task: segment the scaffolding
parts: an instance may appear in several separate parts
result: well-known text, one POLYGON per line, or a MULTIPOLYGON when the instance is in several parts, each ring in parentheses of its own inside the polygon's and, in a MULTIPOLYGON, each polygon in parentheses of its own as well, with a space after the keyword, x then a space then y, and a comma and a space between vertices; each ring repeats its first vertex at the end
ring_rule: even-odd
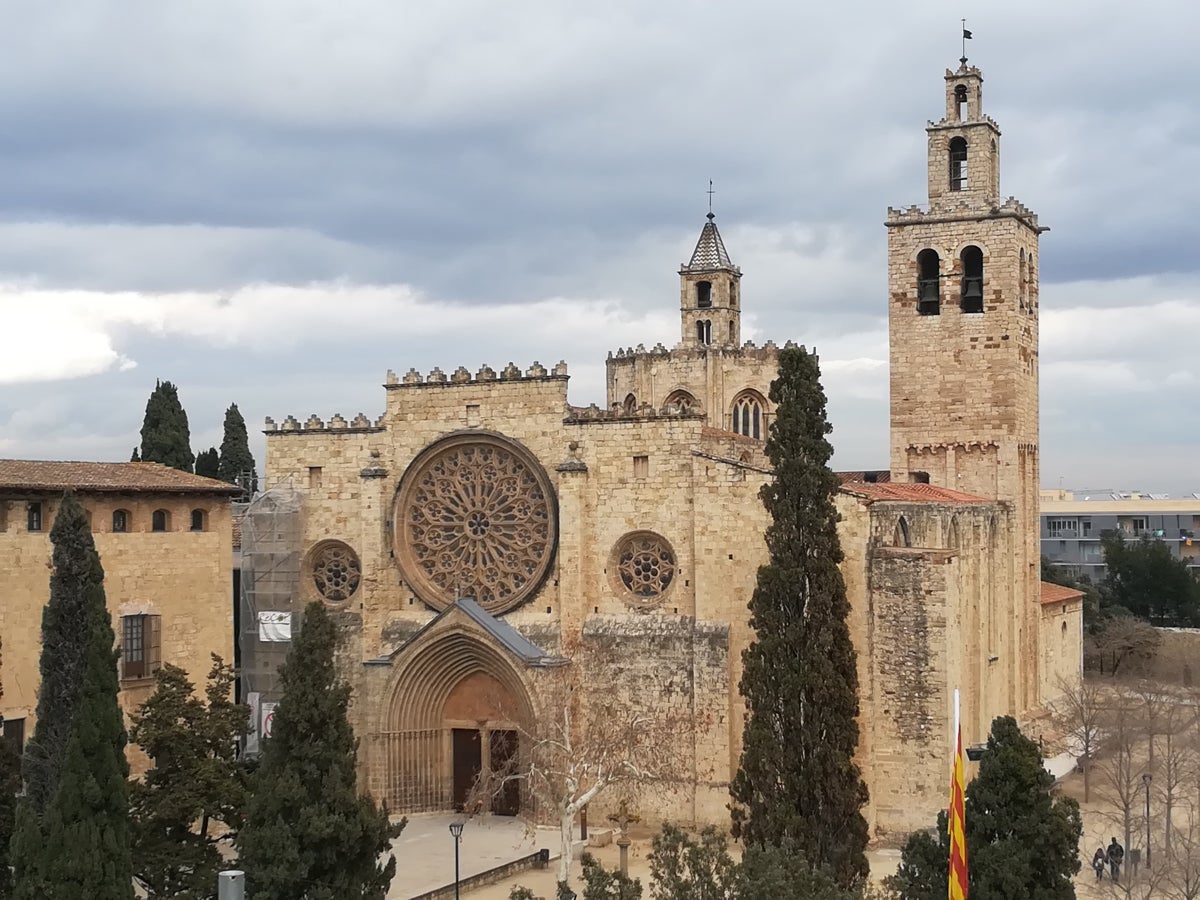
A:
POLYGON ((241 565, 238 631, 240 698, 251 706, 253 727, 246 743, 246 753, 258 753, 261 737, 270 733, 271 714, 279 697, 278 669, 287 657, 293 623, 298 627, 301 611, 300 585, 301 547, 303 531, 302 496, 287 482, 259 494, 249 503, 241 520, 241 565))

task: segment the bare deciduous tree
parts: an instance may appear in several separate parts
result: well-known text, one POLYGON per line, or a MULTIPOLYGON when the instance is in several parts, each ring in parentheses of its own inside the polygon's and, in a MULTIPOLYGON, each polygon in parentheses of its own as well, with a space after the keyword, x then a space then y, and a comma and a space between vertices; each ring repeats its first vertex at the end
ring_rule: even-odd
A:
POLYGON ((501 769, 482 772, 468 807, 481 809, 513 783, 518 783, 543 813, 552 812, 559 826, 562 847, 557 878, 563 882, 569 881, 574 818, 603 792, 636 785, 640 791, 657 784, 667 786, 693 764, 689 756, 684 766, 684 739, 700 726, 684 713, 673 709, 668 696, 621 689, 605 652, 575 646, 570 664, 545 673, 538 691, 539 716, 532 722, 518 722, 519 749, 501 769))
POLYGON ((1070 680, 1059 678, 1060 697, 1055 701, 1055 719, 1066 735, 1071 753, 1078 755, 1078 766, 1083 775, 1084 803, 1090 802, 1091 769, 1100 749, 1104 733, 1105 699, 1106 687, 1095 681, 1087 679, 1070 680))

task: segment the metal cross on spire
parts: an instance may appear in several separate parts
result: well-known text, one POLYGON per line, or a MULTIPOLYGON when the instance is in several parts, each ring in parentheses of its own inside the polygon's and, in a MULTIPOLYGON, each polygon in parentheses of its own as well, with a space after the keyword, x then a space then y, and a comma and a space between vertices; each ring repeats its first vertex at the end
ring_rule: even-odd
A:
POLYGON ((966 28, 966 18, 961 19, 962 25, 962 56, 960 59, 961 64, 965 67, 967 62, 966 47, 966 40, 972 39, 972 32, 966 28))

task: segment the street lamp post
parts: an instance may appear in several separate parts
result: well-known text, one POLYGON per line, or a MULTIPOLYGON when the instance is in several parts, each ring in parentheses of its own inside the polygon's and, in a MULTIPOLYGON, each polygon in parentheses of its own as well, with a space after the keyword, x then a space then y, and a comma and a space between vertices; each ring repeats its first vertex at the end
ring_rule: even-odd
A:
POLYGON ((1150 841, 1151 837, 1150 816, 1150 790, 1152 779, 1151 773, 1144 773, 1142 778, 1145 788, 1145 808, 1146 830, 1146 846, 1145 863, 1148 871, 1151 867, 1151 850, 1150 841))
POLYGON ((455 900, 460 900, 460 880, 459 857, 459 846, 465 822, 461 821, 454 821, 449 824, 449 829, 454 839, 455 861, 455 879, 454 883, 455 891, 455 900))

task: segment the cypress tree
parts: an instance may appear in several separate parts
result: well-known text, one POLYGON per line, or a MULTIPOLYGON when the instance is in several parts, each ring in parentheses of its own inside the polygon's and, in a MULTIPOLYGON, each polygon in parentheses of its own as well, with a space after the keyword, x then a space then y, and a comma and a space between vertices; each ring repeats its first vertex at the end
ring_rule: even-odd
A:
POLYGON ((15 879, 14 896, 20 900, 73 900, 82 896, 99 900, 128 900, 133 897, 129 851, 126 743, 122 714, 117 702, 118 684, 114 635, 105 602, 102 571, 84 511, 69 492, 64 498, 51 531, 54 570, 51 579, 51 596, 43 615, 43 643, 37 725, 26 752, 26 793, 19 805, 12 849, 15 879))
POLYGON ((140 452, 138 447, 134 447, 131 455, 130 462, 141 462, 140 452))
POLYGON ((196 455, 195 464, 195 474, 197 475, 216 479, 220 477, 219 472, 219 456, 216 448, 211 448, 196 455))
POLYGON ((148 399, 141 434, 140 461, 155 462, 188 472, 192 471, 194 459, 190 446, 190 434, 187 416, 180 402, 176 386, 170 382, 156 381, 156 387, 148 399))
POLYGON ((817 356, 800 347, 779 352, 779 375, 771 385, 770 398, 777 408, 765 449, 776 473, 760 494, 773 520, 765 533, 770 561, 760 568, 750 607, 755 639, 743 655, 744 670, 739 687, 748 707, 740 765, 731 787, 734 835, 752 846, 786 846, 803 855, 812 868, 825 869, 841 886, 852 886, 866 877, 868 826, 861 812, 868 795, 853 757, 859 740, 856 660, 847 623, 849 605, 838 563, 842 560, 834 498, 839 482, 828 466, 832 450, 817 356))
POLYGON ((266 739, 259 768, 252 779, 246 820, 237 838, 241 865, 247 873, 248 894, 258 900, 344 900, 383 900, 396 869, 394 857, 381 865, 379 860, 404 825, 391 826, 386 811, 356 790, 356 743, 347 717, 350 689, 337 675, 334 658, 337 640, 336 626, 322 603, 314 602, 306 608, 302 628, 280 670, 282 692, 275 714, 271 739, 266 739))
MULTIPOLYGON (((12 894, 12 880, 10 866, 10 843, 13 836, 16 798, 21 789, 20 760, 20 749, 15 741, 7 737, 0 737, 0 898, 9 898, 12 894)), ((3 695, 2 684, 0 686, 0 699, 3 695)))
MULTIPOLYGON (((1074 900, 1073 877, 1081 867, 1077 849, 1082 827, 1078 803, 1070 797, 1053 797, 1054 777, 1045 770, 1037 744, 1022 734, 1012 716, 995 718, 977 775, 966 788, 966 839, 971 900, 1074 900)), ((942 900, 946 895, 949 850, 945 813, 939 813, 936 834, 915 833, 904 847, 898 873, 887 880, 887 886, 902 900, 942 900)))
POLYGON ((217 477, 232 484, 238 484, 251 494, 257 491, 257 476, 254 458, 250 452, 247 431, 244 419, 235 402, 226 411, 224 422, 224 434, 220 450, 219 473, 217 477), (245 484, 240 480, 245 473, 249 479, 245 484))

